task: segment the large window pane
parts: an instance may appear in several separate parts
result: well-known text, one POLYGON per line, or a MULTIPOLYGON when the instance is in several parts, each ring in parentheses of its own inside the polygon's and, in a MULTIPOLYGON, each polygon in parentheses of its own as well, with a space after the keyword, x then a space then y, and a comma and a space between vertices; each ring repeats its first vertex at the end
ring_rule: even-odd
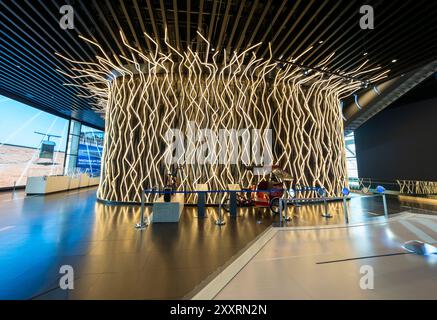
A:
POLYGON ((68 128, 68 121, 64 119, 42 111, 0 95, 0 188, 14 187, 14 185, 21 186, 25 186, 28 176, 58 175, 63 173, 64 162, 68 128))
POLYGON ((359 178, 356 156, 355 140, 353 132, 345 137, 346 159, 347 157, 347 168, 350 186, 352 188, 357 188, 358 186, 358 176, 359 178))

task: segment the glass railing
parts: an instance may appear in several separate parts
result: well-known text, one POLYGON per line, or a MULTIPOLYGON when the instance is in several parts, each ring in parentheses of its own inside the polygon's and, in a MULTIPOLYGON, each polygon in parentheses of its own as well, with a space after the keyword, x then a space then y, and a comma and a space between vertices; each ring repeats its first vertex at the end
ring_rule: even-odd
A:
POLYGON ((383 186, 386 190, 401 194, 410 195, 437 195, 437 181, 429 181, 407 180, 400 180, 390 181, 377 179, 367 178, 349 178, 349 186, 351 190, 366 193, 373 192, 377 186, 383 186))

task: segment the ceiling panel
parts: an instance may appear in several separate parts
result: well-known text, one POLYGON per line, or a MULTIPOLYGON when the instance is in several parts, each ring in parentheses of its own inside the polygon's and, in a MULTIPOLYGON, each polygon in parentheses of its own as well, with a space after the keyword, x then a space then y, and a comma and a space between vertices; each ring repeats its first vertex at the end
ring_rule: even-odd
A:
MULTIPOLYGON (((224 59, 224 50, 231 52, 262 42, 257 51, 258 56, 268 57, 268 42, 272 43, 273 59, 284 60, 304 54, 298 63, 314 68, 328 56, 336 52, 326 71, 336 73, 353 70, 367 60, 369 68, 380 66, 385 69, 390 69, 389 77, 395 77, 428 63, 437 57, 437 25, 435 21, 437 2, 426 0, 403 1, 383 0, 304 0, 288 1, 266 0, 111 0, 0 0, 0 93, 18 98, 36 107, 81 120, 98 127, 103 127, 103 119, 91 110, 94 99, 84 98, 87 94, 84 90, 63 85, 71 81, 55 69, 67 70, 74 65, 53 54, 58 52, 76 60, 94 61, 96 53, 95 48, 79 38, 79 34, 95 40, 113 57, 124 53, 119 34, 121 28, 131 44, 144 52, 153 49, 153 44, 143 33, 149 33, 164 51, 168 50, 164 42, 166 28, 170 44, 183 50, 189 47, 201 55, 205 54, 206 46, 197 33, 197 29, 208 39, 215 50, 222 50, 219 58, 224 59), (375 12, 375 30, 361 30, 359 26, 359 8, 364 4, 373 5, 375 12), (59 25, 60 16, 59 9, 64 4, 71 4, 75 11, 75 28, 71 30, 62 30, 59 25)), ((376 71, 363 77, 364 81, 375 75, 376 71)))

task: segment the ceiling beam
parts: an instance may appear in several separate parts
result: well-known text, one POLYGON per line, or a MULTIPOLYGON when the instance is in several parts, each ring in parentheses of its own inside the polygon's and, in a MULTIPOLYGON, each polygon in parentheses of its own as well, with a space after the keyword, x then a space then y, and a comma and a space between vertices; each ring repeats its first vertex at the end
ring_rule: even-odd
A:
MULTIPOLYGON (((8 21, 11 26, 14 25, 14 21, 10 19, 13 16, 26 26, 39 40, 33 38, 31 34, 22 29, 19 25, 16 25, 14 29, 10 29, 7 25, 0 21, 0 24, 3 25, 3 30, 7 31, 8 30, 15 35, 19 37, 15 30, 19 30, 23 34, 25 35, 27 40, 31 40, 32 41, 27 43, 31 46, 34 52, 38 52, 40 50, 46 53, 41 55, 41 57, 44 58, 49 69, 52 68, 52 62, 53 53, 63 46, 59 43, 47 32, 47 28, 45 28, 37 23, 40 30, 37 30, 33 27, 29 25, 27 21, 23 20, 21 16, 16 14, 5 2, 1 3, 11 15, 4 14, 5 11, 0 11, 0 15, 6 20, 3 21, 8 21), (56 48, 47 40, 51 40, 59 48, 56 48), (38 45, 38 48, 34 47, 38 45), (51 51, 47 50, 50 49, 51 51)), ((62 65, 66 70, 74 66, 70 63, 65 61, 59 61, 59 65, 62 65)), ((24 11, 22 7, 18 7, 21 11, 29 20, 33 22, 33 18, 29 14, 25 9, 24 11)), ((63 75, 57 74, 55 78, 56 80, 60 80, 67 81, 67 78, 63 75)), ((85 91, 79 90, 80 92, 85 93, 85 91)), ((79 83, 76 79, 74 82, 79 83)))
MULTIPOLYGON (((394 59, 400 59, 398 55, 389 57, 386 53, 396 51, 403 52, 402 48, 406 47, 411 39, 397 39, 395 36, 398 29, 392 28, 389 30, 385 30, 379 33, 377 40, 371 41, 368 50, 375 53, 370 56, 372 57, 367 56, 371 61, 376 62, 389 64, 394 59), (378 50, 377 47, 384 47, 384 50, 378 50), (375 51, 371 49, 375 47, 375 51)), ((348 54, 345 54, 342 58, 337 61, 335 65, 346 70, 354 68, 363 58, 363 52, 358 40, 348 47, 348 54)), ((403 29, 404 31, 417 29, 418 30, 422 24, 422 19, 427 19, 420 11, 414 11, 409 13, 410 19, 403 29)), ((387 13, 386 18, 379 23, 388 23, 390 18, 397 18, 400 14, 402 12, 407 9, 404 1, 403 5, 398 5, 387 13)), ((403 19, 397 19, 397 24, 401 25, 403 19)), ((434 14, 433 14, 428 18, 432 19, 434 14)), ((433 33, 429 32, 430 36, 433 33)))
POLYGON ((176 45, 177 49, 181 49, 179 34, 179 26, 178 15, 177 0, 173 0, 174 19, 174 25, 176 40, 176 45))
POLYGON ((266 15, 271 6, 272 2, 272 0, 269 0, 264 9, 261 16, 258 20, 258 23, 254 30, 251 33, 252 35, 248 43, 250 47, 253 43, 254 39, 257 34, 259 29, 264 21, 266 15))
MULTIPOLYGON (((324 28, 322 32, 318 34, 317 41, 323 40, 323 44, 325 48, 330 47, 331 47, 331 45, 329 41, 334 35, 335 34, 331 32, 333 26, 343 19, 341 15, 336 15, 336 16, 328 26, 324 28), (324 37, 327 32, 330 35, 325 39, 324 37)), ((347 22, 350 21, 354 18, 353 14, 349 14, 350 18, 348 20, 344 18, 344 22, 338 27, 338 29, 343 30, 347 22)), ((355 3, 353 1, 349 1, 347 6, 343 9, 343 12, 350 12, 351 7, 355 7, 355 3)), ((308 57, 311 57, 317 51, 313 51, 308 53, 309 54, 304 57, 303 63, 307 63, 308 57)), ((333 52, 335 51, 334 48, 330 51, 333 52)))
MULTIPOLYGON (((357 39, 351 39, 347 41, 340 42, 340 44, 336 46, 336 51, 342 54, 337 56, 335 61, 332 65, 333 68, 341 68, 341 62, 345 60, 348 55, 347 52, 353 52, 356 50, 361 51, 361 53, 357 60, 358 65, 364 59, 368 59, 368 57, 362 57, 362 47, 360 45, 361 42, 363 42, 363 38, 359 38, 357 39)), ((381 16, 386 18, 381 19, 379 23, 386 23, 391 17, 395 17, 402 10, 402 6, 398 4, 393 4, 392 2, 392 6, 388 5, 384 8, 387 10, 381 12, 381 16)), ((376 30, 369 36, 374 37, 380 34, 384 34, 389 31, 384 29, 383 33, 378 31, 378 29, 374 29, 376 30)), ((342 39, 342 34, 334 41, 337 42, 342 39)), ((352 65, 350 69, 354 68, 352 65)))
POLYGON ((138 38, 136 32, 134 28, 129 14, 127 10, 124 1, 126 0, 120 0, 121 7, 126 19, 130 30, 133 35, 134 39, 136 43, 136 47, 140 50, 138 51, 142 51, 142 47, 138 38))
MULTIPOLYGON (((218 1, 216 0, 214 0, 213 5, 212 11, 209 28, 208 29, 208 35, 207 39, 209 43, 211 43, 212 31, 213 33, 215 19, 216 15, 217 5, 218 1)), ((211 45, 213 46, 212 43, 211 45)))
POLYGON ((228 0, 227 3, 227 5, 225 11, 224 20, 223 18, 221 29, 218 43, 217 48, 217 50, 221 50, 221 48, 225 31, 227 27, 229 16, 229 12, 232 2, 232 0, 228 0))
POLYGON ((187 0, 187 26, 186 37, 187 49, 190 45, 191 39, 191 0, 187 0))
MULTIPOLYGON (((270 21, 269 25, 262 38, 260 42, 265 43, 266 39, 273 27, 276 21, 283 10, 287 2, 286 1, 282 1, 280 8, 277 10, 275 16, 270 21)), ((260 51, 260 46, 255 49, 255 53, 258 53, 259 49, 260 51)), ((267 45, 266 50, 268 50, 268 46, 267 45)), ((270 40, 269 42, 271 42, 270 40)))
MULTIPOLYGON (((64 38, 63 40, 64 44, 68 45, 68 47, 77 53, 78 52, 74 50, 74 48, 79 48, 89 60, 91 57, 87 51, 79 44, 78 39, 77 37, 73 36, 73 34, 69 32, 67 32, 67 36, 68 36, 70 40, 72 40, 74 44, 73 49, 70 43, 71 42, 67 40, 64 38)), ((35 8, 30 2, 28 3, 36 13, 44 22, 46 24, 45 27, 50 27, 51 30, 54 30, 54 27, 53 27, 51 22, 46 20, 40 13, 40 10, 35 10, 35 8)), ((59 18, 54 14, 53 10, 51 10, 47 7, 47 3, 45 2, 40 3, 42 4, 46 12, 52 17, 55 22, 59 18)))
POLYGON ((152 23, 152 26, 155 37, 155 42, 157 43, 158 47, 158 49, 161 48, 161 44, 159 35, 155 19, 153 11, 150 0, 147 0, 147 7, 150 19, 152 23))
MULTIPOLYGON (((286 27, 292 16, 296 13, 296 9, 301 2, 303 0, 297 0, 292 8, 289 12, 287 16, 283 21, 273 38, 269 41, 272 43, 273 51, 273 55, 277 51, 279 46, 275 43, 276 39, 281 35, 283 31, 286 27)), ((263 53, 263 55, 267 54, 269 48, 265 48, 265 50, 263 53)), ((282 55, 278 58, 282 59, 282 55)), ((285 39, 284 35, 282 38, 285 39)), ((290 27, 289 30, 291 30, 290 27)))
POLYGON ((147 33, 142 15, 137 0, 133 0, 134 7, 140 24, 141 29, 143 34, 142 34, 141 38, 145 39, 147 46, 150 51, 153 51, 149 38, 144 35, 144 33, 147 33))
MULTIPOLYGON (((106 49, 111 51, 112 55, 116 57, 117 57, 117 61, 119 61, 117 56, 113 48, 109 43, 106 37, 103 33, 98 23, 94 23, 94 26, 98 33, 100 37, 100 39, 102 39, 106 46, 106 49)), ((95 22, 95 16, 93 17, 90 13, 87 6, 82 2, 79 2, 79 4, 86 15, 88 19, 88 21, 95 22)), ((83 23, 86 27, 89 31, 89 27, 84 23, 83 23)), ((95 38, 94 36, 94 40, 96 40, 95 38)), ((91 36, 91 34, 88 35, 91 36)))
MULTIPOLYGON (((201 32, 205 32, 205 30, 202 30, 202 18, 203 14, 204 0, 200 0, 199 12, 198 21, 197 25, 198 23, 197 31, 201 32)), ((200 45, 201 41, 199 34, 197 34, 196 52, 199 53, 200 49, 200 45)), ((189 45, 190 44, 187 44, 187 48, 189 45)))
MULTIPOLYGON (((70 41, 68 41, 64 38, 62 39, 63 45, 62 47, 68 47, 69 50, 76 55, 84 59, 86 59, 82 57, 85 55, 88 59, 92 59, 91 58, 81 47, 77 41, 77 39, 73 37, 70 33, 67 33, 69 38, 74 42, 77 44, 73 46, 70 41), (84 54, 79 54, 77 50, 75 49, 80 48, 84 54)), ((46 28, 51 30, 56 33, 60 31, 61 30, 56 30, 53 25, 53 23, 51 23, 41 14, 40 10, 36 9, 32 3, 30 2, 26 2, 27 5, 33 10, 34 14, 40 18, 44 23, 44 26, 41 26, 34 17, 31 17, 33 23, 37 25, 42 29, 46 28)), ((51 14, 50 10, 48 10, 46 6, 43 2, 42 4, 46 11, 47 11, 51 14)), ((15 5, 18 5, 15 3, 14 1, 15 5)), ((21 6, 23 5, 22 3, 21 6)))
POLYGON ((161 16, 163 24, 164 31, 167 28, 168 31, 168 26, 166 16, 166 12, 164 11, 166 11, 165 7, 164 2, 163 0, 160 0, 160 6, 161 16))
POLYGON ((240 35, 239 40, 235 49, 235 51, 237 51, 238 52, 241 46, 246 35, 246 33, 252 19, 254 13, 258 6, 259 1, 257 0, 255 0, 255 1, 250 12, 243 29, 240 35))
MULTIPOLYGON (((288 39, 291 34, 295 29, 298 24, 303 18, 310 8, 314 2, 316 0, 311 0, 307 5, 304 10, 304 11, 299 14, 297 19, 295 20, 294 24, 290 27, 288 31, 279 44, 275 45, 277 44, 274 45, 273 56, 278 51, 287 40, 289 41, 289 39, 288 39)), ((293 13, 294 13, 296 6, 299 3, 296 3, 295 7, 292 9, 293 13)))
MULTIPOLYGON (((294 57, 304 45, 307 41, 325 20, 332 15, 335 10, 341 3, 340 1, 337 1, 335 5, 332 6, 330 11, 326 14, 324 16, 319 22, 307 35, 304 40, 298 41, 299 37, 304 33, 313 20, 317 20, 318 15, 328 2, 323 2, 319 7, 317 11, 306 23, 304 27, 299 29, 299 33, 293 39, 286 48, 282 51, 281 56, 285 56, 287 53, 293 46, 297 42, 298 44, 296 48, 295 48, 290 56, 294 57)), ((310 44, 310 46, 312 45, 314 44, 310 44)))
POLYGON ((349 108, 346 111, 348 118, 345 124, 345 131, 349 133, 354 131, 371 118, 383 110, 405 94, 437 71, 437 61, 434 61, 414 71, 404 77, 403 77, 386 82, 389 83, 394 83, 394 85, 389 84, 385 90, 379 95, 372 100, 368 104, 364 105, 362 109, 358 110, 354 110, 349 108), (347 112, 349 110, 353 110, 354 111, 347 112))
POLYGON ((233 26, 230 37, 229 38, 227 42, 226 51, 229 52, 230 52, 232 44, 233 39, 235 35, 242 13, 243 10, 245 5, 245 0, 242 0, 240 4, 239 10, 238 10, 236 18, 234 22, 233 21, 233 26))
MULTIPOLYGON (((124 51, 122 46, 120 44, 117 36, 114 34, 113 29, 107 20, 105 15, 102 11, 99 4, 95 1, 97 0, 93 0, 93 3, 100 17, 104 23, 106 27, 116 44, 118 48, 123 55, 126 55, 124 51)), ((114 58, 118 58, 118 56, 114 54, 114 58)))

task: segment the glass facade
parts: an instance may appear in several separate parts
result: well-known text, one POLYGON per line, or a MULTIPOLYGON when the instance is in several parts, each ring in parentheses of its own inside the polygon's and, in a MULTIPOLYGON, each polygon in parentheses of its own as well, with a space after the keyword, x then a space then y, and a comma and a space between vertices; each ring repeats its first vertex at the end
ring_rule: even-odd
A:
POLYGON ((82 125, 79 138, 78 151, 76 166, 79 169, 83 172, 87 172, 93 176, 99 176, 101 167, 101 160, 103 149, 103 145, 104 135, 103 131, 98 130, 82 125))
POLYGON ((358 171, 356 156, 356 152, 355 143, 354 133, 353 133, 346 135, 345 140, 346 157, 347 163, 347 168, 350 186, 351 188, 359 186, 358 179, 359 178, 358 171))
POLYGON ((34 108, 0 95, 0 155, 0 189, 25 186, 28 177, 70 174, 77 172, 87 172, 94 176, 98 176, 100 172, 100 160, 103 143, 103 132, 84 126, 79 122, 72 120, 68 120, 34 108))
POLYGON ((64 119, 28 106, 15 100, 0 95, 0 188, 7 188, 15 186, 25 186, 28 176, 57 175, 63 173, 67 136, 69 121, 64 119))
POLYGON ((76 167, 77 161, 80 132, 82 124, 80 122, 73 120, 70 121, 69 138, 69 142, 67 148, 66 160, 65 167, 65 174, 70 175, 78 173, 78 171, 76 167))

